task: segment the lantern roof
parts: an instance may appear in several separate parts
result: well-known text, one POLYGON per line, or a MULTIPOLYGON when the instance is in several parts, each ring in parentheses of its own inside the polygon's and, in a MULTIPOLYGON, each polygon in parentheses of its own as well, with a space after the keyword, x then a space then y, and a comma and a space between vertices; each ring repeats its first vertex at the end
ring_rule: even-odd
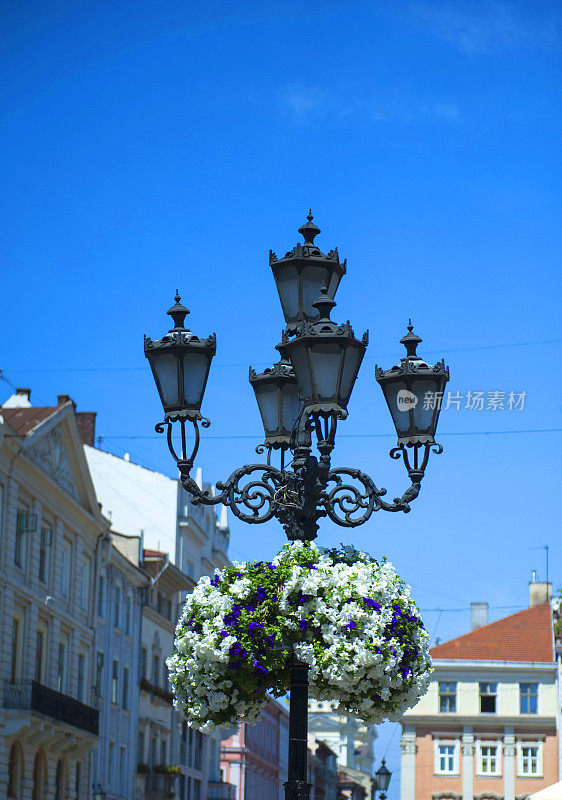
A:
POLYGON ((331 262, 337 265, 341 274, 345 274, 347 265, 347 261, 340 262, 337 247, 324 254, 314 242, 315 237, 321 233, 321 229, 313 222, 314 217, 310 211, 307 217, 307 222, 302 225, 298 230, 304 239, 304 243, 298 243, 280 259, 271 249, 269 255, 269 262, 272 266, 278 262, 284 262, 295 261, 300 262, 311 259, 317 262, 331 262))
POLYGON ((401 359, 400 363, 385 371, 377 365, 375 365, 375 373, 376 379, 385 378, 415 373, 424 374, 444 374, 449 378, 449 371, 445 364, 443 359, 434 365, 427 364, 416 352, 417 346, 424 340, 413 332, 413 326, 410 318, 407 328, 409 332, 399 340, 406 347, 406 354, 401 359))

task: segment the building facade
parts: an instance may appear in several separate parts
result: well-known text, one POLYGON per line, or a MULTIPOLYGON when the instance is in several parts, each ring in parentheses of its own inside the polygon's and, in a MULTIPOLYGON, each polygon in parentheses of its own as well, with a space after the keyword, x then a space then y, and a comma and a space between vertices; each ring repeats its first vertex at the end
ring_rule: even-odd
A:
MULTIPOLYGON (((217 517, 215 507, 195 506, 179 481, 133 463, 128 456, 121 458, 87 445, 85 453, 104 512, 111 519, 112 527, 121 532, 120 546, 130 560, 134 560, 136 547, 140 556, 140 568, 149 575, 150 584, 144 591, 140 653, 138 738, 136 748, 137 774, 135 800, 151 800, 165 795, 180 800, 229 800, 233 789, 221 780, 220 761, 221 731, 205 736, 190 728, 181 714, 175 710, 165 662, 173 651, 174 631, 186 595, 201 575, 210 574, 228 564, 229 534, 225 507, 217 517)), ((203 489, 202 474, 198 469, 197 481, 203 489)), ((214 488, 208 484, 204 487, 212 493, 214 488)))
POLYGON ((263 710, 255 725, 242 724, 238 730, 223 740, 221 751, 221 765, 225 782, 234 785, 236 800, 282 800, 284 793, 283 784, 287 781, 288 765, 289 712, 286 704, 271 698, 263 710))
POLYGON ((428 693, 402 717, 401 800, 520 800, 559 780, 559 754, 558 731, 559 699, 558 670, 554 653, 551 605, 549 600, 533 585, 530 608, 493 623, 481 625, 482 620, 475 619, 472 632, 432 648, 434 671, 428 693))
POLYGON ((98 578, 95 614, 96 624, 94 672, 93 684, 96 704, 99 709, 99 737, 94 754, 93 783, 98 796, 123 800, 134 798, 137 778, 137 733, 138 729, 141 638, 145 590, 150 584, 150 577, 139 568, 138 539, 132 542, 113 532, 110 543, 102 549, 102 562, 98 578))
POLYGON ((93 776, 93 754, 99 735, 99 710, 95 707, 93 693, 95 654, 95 584, 103 547, 108 543, 108 521, 102 517, 84 455, 79 426, 83 421, 69 397, 59 396, 58 406, 32 408, 28 390, 20 389, 0 410, 0 672, 2 706, 0 716, 0 797, 22 800, 89 800, 93 776))
POLYGON ((319 739, 327 743, 336 754, 338 766, 352 768, 371 776, 374 762, 373 746, 377 736, 375 726, 367 726, 357 719, 337 713, 333 704, 326 702, 321 702, 311 699, 309 703, 309 730, 319 739))

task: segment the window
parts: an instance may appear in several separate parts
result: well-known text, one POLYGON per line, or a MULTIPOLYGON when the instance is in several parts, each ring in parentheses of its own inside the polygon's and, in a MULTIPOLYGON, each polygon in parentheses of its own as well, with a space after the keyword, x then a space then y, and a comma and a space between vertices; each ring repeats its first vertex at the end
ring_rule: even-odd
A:
POLYGON ((146 680, 147 676, 147 648, 141 648, 141 678, 146 680))
POLYGON ((108 781, 110 792, 113 788, 115 771, 114 770, 115 746, 113 742, 110 742, 109 747, 109 771, 108 781))
POLYGON ((194 778, 193 781, 193 800, 200 800, 201 796, 201 781, 198 779, 194 778))
POLYGON ((51 545, 52 537, 52 531, 50 528, 42 527, 40 535, 39 560, 38 575, 39 581, 45 584, 47 583, 49 549, 51 545))
POLYGON ((534 742, 532 743, 520 743, 518 749, 518 772, 519 776, 537 776, 542 775, 542 742, 534 742))
POLYGON ((129 669, 124 667, 123 674, 123 690, 122 705, 123 709, 128 709, 129 705, 129 669))
POLYGON ((132 605, 132 599, 129 594, 126 599, 125 608, 125 632, 127 635, 131 635, 131 627, 132 605))
POLYGON ((159 687, 160 660, 159 656, 155 654, 153 657, 153 669, 152 682, 154 687, 159 687))
POLYGON ((520 683, 520 713, 536 714, 538 706, 538 684, 534 683, 520 683))
POLYGON ((20 676, 21 670, 21 642, 23 622, 22 617, 18 615, 13 617, 12 626, 11 661, 10 676, 11 683, 14 684, 20 676))
POLYGON ((167 763, 167 740, 163 738, 162 737, 161 744, 160 759, 160 763, 165 764, 167 763))
POLYGON ((39 683, 43 682, 44 648, 45 638, 44 631, 38 628, 36 639, 35 677, 35 681, 39 683))
POLYGON ((57 691, 64 693, 66 688, 67 662, 67 654, 68 650, 66 641, 60 641, 58 651, 57 674, 57 691))
POLYGON ((103 668, 104 666, 104 653, 98 651, 96 657, 96 681, 95 685, 96 693, 100 698, 102 695, 103 668))
POLYGON ((63 597, 68 598, 70 589, 70 574, 71 552, 71 544, 68 540, 64 540, 62 548, 60 582, 60 592, 63 597))
POLYGON ((77 697, 81 702, 85 702, 86 659, 85 654, 79 654, 78 659, 78 678, 77 697))
POLYGON ((138 737, 138 749, 137 758, 139 763, 143 763, 144 759, 144 732, 139 730, 138 737))
POLYGON ((499 755, 500 749, 497 744, 481 744, 479 750, 479 774, 484 775, 497 775, 501 774, 500 769, 500 764, 499 755))
POLYGON ((188 559, 186 559, 185 566, 185 574, 188 576, 193 576, 193 572, 194 566, 193 562, 188 559))
POLYGON ((439 712, 456 712, 456 682, 439 682, 439 712))
POLYGON ((113 661, 112 670, 111 698, 111 703, 118 704, 118 661, 114 659, 113 661))
POLYGON ((81 562, 80 573, 80 606, 82 610, 87 611, 88 605, 90 574, 90 559, 84 555, 81 562))
POLYGON ((99 576, 98 595, 98 617, 104 617, 104 610, 105 588, 105 580, 104 576, 99 576))
POLYGON ((28 513, 23 509, 19 509, 17 513, 16 532, 15 544, 14 561, 17 566, 24 568, 25 564, 26 556, 25 522, 28 513))
POLYGON ((480 713, 496 713, 497 683, 481 683, 479 685, 480 709, 480 713))
POLYGON ((12 798, 16 799, 22 797, 22 784, 23 762, 21 749, 21 745, 13 743, 11 747, 9 756, 8 775, 8 783, 7 794, 8 798, 12 798))
POLYGON ((156 737, 152 737, 150 744, 149 764, 152 768, 156 763, 156 750, 157 742, 156 737))
POLYGON ((120 628, 121 598, 121 589, 118 585, 115 589, 114 606, 114 626, 120 628))
POLYGON ((436 741, 435 746, 435 774, 458 774, 458 742, 442 742, 436 741))
POLYGON ((126 793, 127 781, 126 758, 126 749, 123 747, 121 747, 119 757, 120 793, 123 797, 126 793))

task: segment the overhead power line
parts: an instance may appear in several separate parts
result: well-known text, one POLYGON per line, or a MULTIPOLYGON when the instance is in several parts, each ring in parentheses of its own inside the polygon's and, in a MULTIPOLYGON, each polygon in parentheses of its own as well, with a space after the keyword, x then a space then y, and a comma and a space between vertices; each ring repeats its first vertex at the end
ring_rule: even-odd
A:
MULTIPOLYGON (((145 364, 137 366, 120 366, 116 367, 104 366, 37 368, 11 368, 6 370, 7 372, 32 374, 41 373, 75 372, 121 372, 144 371, 148 368, 145 364)), ((551 339, 509 343, 501 343, 468 347, 450 348, 443 348, 439 350, 424 350, 427 355, 439 354, 447 357, 449 353, 468 352, 519 347, 547 345, 562 342, 562 338, 551 339)), ((238 362, 240 363, 214 362, 213 368, 247 368, 250 361, 238 362)), ((396 357, 398 350, 391 353, 381 354, 374 356, 366 356, 365 361, 396 357)), ((252 362, 254 366, 268 366, 270 362, 252 362)))

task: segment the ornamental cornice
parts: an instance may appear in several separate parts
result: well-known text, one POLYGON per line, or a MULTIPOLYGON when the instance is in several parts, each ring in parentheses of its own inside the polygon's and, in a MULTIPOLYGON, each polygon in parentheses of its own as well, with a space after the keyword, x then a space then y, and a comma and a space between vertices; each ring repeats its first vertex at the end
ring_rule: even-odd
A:
POLYGON ((417 742, 410 740, 401 740, 400 745, 402 752, 406 754, 411 754, 415 755, 418 751, 418 747, 417 742))

